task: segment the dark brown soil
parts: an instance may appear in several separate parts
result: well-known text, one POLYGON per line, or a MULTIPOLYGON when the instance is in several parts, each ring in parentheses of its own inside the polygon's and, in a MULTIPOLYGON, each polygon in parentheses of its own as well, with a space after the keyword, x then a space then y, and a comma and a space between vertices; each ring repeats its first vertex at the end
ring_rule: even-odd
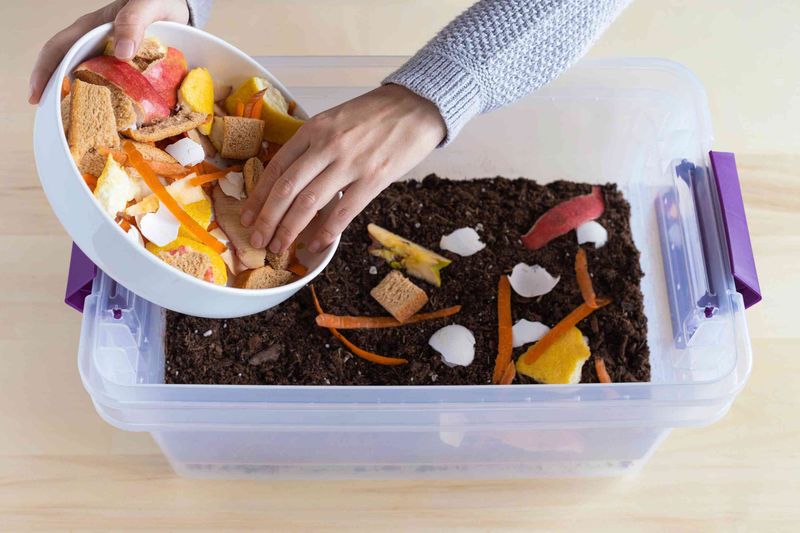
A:
MULTIPOLYGON (((325 311, 338 314, 386 316, 385 312, 368 294, 391 268, 381 259, 368 255, 370 240, 365 227, 371 221, 436 251, 441 236, 466 225, 477 229, 487 247, 475 255, 462 258, 444 251, 454 262, 442 271, 442 288, 415 280, 431 297, 425 311, 461 304, 464 310, 456 316, 393 329, 344 331, 345 335, 358 346, 383 355, 408 358, 409 364, 396 367, 379 366, 352 355, 327 330, 317 327, 309 288, 275 309, 239 319, 209 320, 168 312, 166 328, 166 383, 337 385, 453 385, 490 383, 497 345, 496 293, 498 277, 519 262, 541 265, 562 279, 551 293, 533 300, 512 295, 513 319, 538 320, 552 326, 582 302, 574 273, 574 256, 578 248, 574 231, 533 252, 522 246, 518 239, 544 211, 561 201, 590 191, 590 185, 560 181, 543 186, 526 179, 482 179, 464 182, 430 176, 422 182, 395 183, 382 193, 347 229, 335 258, 314 283, 325 311), (452 322, 469 327, 476 339, 476 356, 471 366, 449 368, 427 342, 436 330, 452 322)), ((613 183, 603 186, 606 205, 605 214, 598 220, 609 232, 608 244, 599 249, 585 245, 597 295, 613 297, 614 302, 578 325, 588 338, 592 353, 603 357, 613 382, 648 381, 651 377, 640 281, 639 254, 630 236, 630 206, 613 183)), ((583 367, 582 382, 598 382, 591 357, 583 367)), ((515 383, 533 382, 522 376, 515 383)), ((515 359, 526 348, 515 349, 515 359)))

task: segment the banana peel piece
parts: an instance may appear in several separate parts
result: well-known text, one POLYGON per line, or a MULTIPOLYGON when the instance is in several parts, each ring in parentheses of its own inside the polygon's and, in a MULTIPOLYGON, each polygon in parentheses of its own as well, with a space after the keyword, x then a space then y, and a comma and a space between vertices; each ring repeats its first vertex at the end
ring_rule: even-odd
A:
POLYGON ((405 270, 407 274, 430 283, 437 287, 441 286, 440 270, 452 262, 447 258, 374 224, 370 223, 367 228, 370 236, 376 243, 369 250, 370 254, 377 257, 381 257, 389 263, 392 268, 405 270))

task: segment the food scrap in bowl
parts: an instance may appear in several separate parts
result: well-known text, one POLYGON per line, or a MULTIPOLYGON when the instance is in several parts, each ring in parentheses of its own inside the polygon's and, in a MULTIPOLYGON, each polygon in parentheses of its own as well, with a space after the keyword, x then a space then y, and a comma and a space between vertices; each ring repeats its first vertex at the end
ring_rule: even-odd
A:
POLYGON ((61 116, 70 152, 84 183, 108 217, 118 224, 134 246, 141 246, 168 265, 202 281, 218 285, 250 289, 264 289, 284 285, 308 273, 291 248, 281 262, 269 261, 266 249, 253 249, 249 243, 250 231, 239 224, 241 204, 253 190, 266 163, 304 122, 293 115, 294 104, 265 78, 251 77, 239 80, 217 80, 205 65, 189 65, 182 51, 149 36, 131 61, 122 61, 113 56, 113 45, 109 43, 102 54, 81 62, 62 83, 61 116))

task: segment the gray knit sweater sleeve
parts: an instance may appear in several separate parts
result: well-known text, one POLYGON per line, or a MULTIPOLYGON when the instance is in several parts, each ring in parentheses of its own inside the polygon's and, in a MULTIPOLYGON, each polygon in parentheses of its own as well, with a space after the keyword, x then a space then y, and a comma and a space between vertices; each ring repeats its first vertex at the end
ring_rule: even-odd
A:
POLYGON ((212 0, 186 0, 190 16, 189 24, 196 27, 201 28, 205 27, 208 21, 212 5, 212 0))
POLYGON ((404 86, 434 103, 441 113, 447 127, 447 135, 443 145, 453 139, 464 125, 477 114, 490 111, 515 101, 554 79, 585 53, 593 42, 631 0, 480 0, 450 23, 408 62, 383 81, 404 86))

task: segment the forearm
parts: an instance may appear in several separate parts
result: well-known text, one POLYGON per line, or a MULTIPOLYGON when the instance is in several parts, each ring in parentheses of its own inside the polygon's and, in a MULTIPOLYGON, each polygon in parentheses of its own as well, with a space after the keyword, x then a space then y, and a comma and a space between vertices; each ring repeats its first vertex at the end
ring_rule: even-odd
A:
POLYGON ((189 24, 202 29, 207 23, 210 13, 212 5, 212 0, 186 0, 190 15, 189 24))
POLYGON ((383 81, 404 86, 434 103, 442 114, 448 131, 445 143, 453 139, 464 124, 479 113, 487 112, 517 100, 552 80, 583 55, 597 38, 631 0, 480 0, 449 24, 408 62, 383 81))

